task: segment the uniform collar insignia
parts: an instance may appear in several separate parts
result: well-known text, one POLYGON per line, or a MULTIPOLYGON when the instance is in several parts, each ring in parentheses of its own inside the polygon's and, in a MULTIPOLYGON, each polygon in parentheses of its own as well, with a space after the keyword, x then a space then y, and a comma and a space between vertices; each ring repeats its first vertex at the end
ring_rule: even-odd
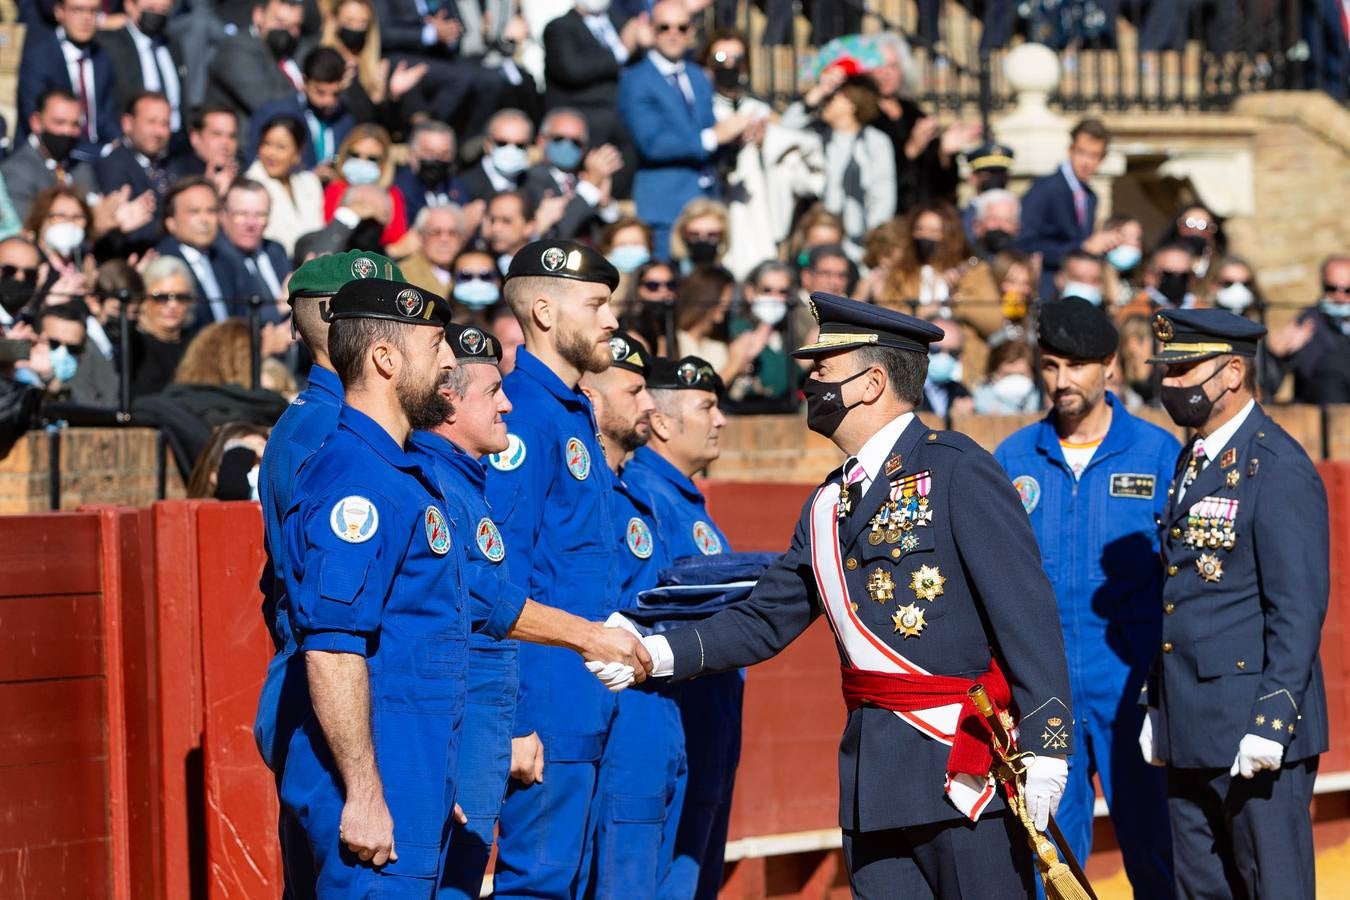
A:
POLYGON ((1220 459, 1220 468, 1227 468, 1232 466, 1236 463, 1237 457, 1237 449, 1230 446, 1222 455, 1220 459))

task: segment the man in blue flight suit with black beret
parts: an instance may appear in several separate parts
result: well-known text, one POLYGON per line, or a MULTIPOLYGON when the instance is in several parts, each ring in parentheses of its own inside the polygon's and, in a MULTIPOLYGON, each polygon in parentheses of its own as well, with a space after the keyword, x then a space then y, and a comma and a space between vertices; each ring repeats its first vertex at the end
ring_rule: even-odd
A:
MULTIPOLYGON (((488 497, 513 558, 512 568, 533 599, 591 619, 605 620, 620 603, 619 547, 614 543, 614 477, 602 459, 592 408, 578 386, 583 373, 603 371, 612 361, 609 339, 618 324, 608 304, 619 277, 617 270, 594 249, 571 241, 548 240, 529 243, 514 255, 505 279, 504 294, 526 337, 504 386, 515 408, 507 417, 509 446, 489 459, 488 497)), ((498 859, 494 884, 496 897, 573 897, 584 893, 589 874, 599 766, 616 707, 615 695, 581 671, 558 648, 527 646, 519 648, 520 688, 517 731, 534 730, 543 742, 546 775, 542 783, 509 786, 499 821, 498 859)), ((644 674, 651 661, 644 653, 637 672, 603 668, 597 673, 617 688, 644 674)))
POLYGON ((752 664, 777 654, 823 612, 829 619, 843 661, 843 694, 850 711, 840 750, 840 816, 851 887, 858 898, 908 896, 928 885, 935 897, 1031 897, 1036 892, 1028 844, 994 784, 966 690, 983 683, 997 706, 1016 716, 1027 761, 1024 792, 1033 822, 1043 830, 1063 791, 1073 735, 1068 676, 1053 592, 1042 568, 1033 533, 1015 491, 993 457, 962 434, 930 430, 912 414, 922 395, 929 345, 943 336, 937 327, 906 315, 818 291, 811 297, 821 333, 795 355, 814 361, 806 386, 809 428, 829 437, 850 456, 808 500, 787 552, 762 576, 749 598, 695 625, 643 639, 654 659, 653 674, 683 679, 752 664))
POLYGON ((1195 431, 1195 439, 1178 460, 1163 521, 1162 554, 1165 571, 1161 644, 1146 693, 1147 715, 1140 734, 1140 748, 1147 761, 1166 766, 1177 892, 1183 897, 1312 898, 1316 891, 1310 807, 1320 754, 1328 749, 1327 707, 1318 648, 1330 590, 1328 506, 1323 482, 1303 448, 1257 404, 1254 358, 1265 327, 1220 309, 1162 311, 1153 322, 1162 350, 1150 363, 1165 366, 1160 399, 1175 423, 1195 431))
POLYGON ((346 393, 336 429, 300 472, 282 527, 286 566, 276 574, 285 581, 285 615, 304 666, 301 710, 284 713, 284 720, 301 723, 291 731, 279 779, 280 803, 305 831, 306 841, 284 847, 288 890, 296 896, 431 896, 453 810, 456 734, 463 708, 467 618, 460 560, 452 547, 446 500, 432 466, 406 448, 412 430, 437 425, 446 414, 438 382, 455 363, 443 335, 451 313, 447 301, 404 283, 367 278, 346 284, 329 302, 329 357, 346 393))
POLYGON ((1077 859, 1086 860, 1091 849, 1094 799, 1093 773, 1099 777, 1130 881, 1138 897, 1167 897, 1173 893, 1165 777, 1133 753, 1144 714, 1136 700, 1156 651, 1162 627, 1162 583, 1156 522, 1168 505, 1166 490, 1180 446, 1168 432, 1131 415, 1106 386, 1106 374, 1116 355, 1120 338, 1105 311, 1085 300, 1073 297, 1042 305, 1038 322, 1041 374, 1053 408, 1045 418, 1012 434, 994 452, 1018 491, 1040 546, 1043 565, 1056 593, 1075 706, 1076 753, 1070 758, 1066 791, 1056 818, 1077 859))
MULTIPOLYGON (((709 362, 693 355, 676 360, 656 358, 646 381, 656 403, 650 443, 636 452, 627 472, 630 479, 654 498, 661 537, 671 557, 714 556, 730 550, 729 542, 708 513, 705 498, 691 478, 720 456, 719 435, 726 420, 718 405, 724 384, 709 362)), ((721 886, 732 795, 741 747, 741 718, 744 684, 740 671, 714 675, 670 689, 679 700, 688 773, 669 886, 669 897, 715 898, 721 886)))

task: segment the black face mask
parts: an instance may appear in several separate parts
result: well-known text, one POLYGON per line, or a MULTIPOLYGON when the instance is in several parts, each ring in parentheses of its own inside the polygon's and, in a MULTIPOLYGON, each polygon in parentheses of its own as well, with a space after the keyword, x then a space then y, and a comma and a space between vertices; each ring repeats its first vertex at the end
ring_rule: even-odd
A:
POLYGON ((267 46, 278 60, 288 57, 293 53, 298 43, 298 39, 285 29, 270 29, 266 34, 264 39, 267 46))
POLYGON ((937 247, 937 242, 931 239, 917 238, 913 240, 916 254, 920 262, 927 263, 932 257, 937 247))
POLYGON ((353 231, 349 243, 349 249, 379 251, 383 246, 381 240, 385 226, 376 219, 362 219, 353 231))
POLYGON ((0 306, 12 317, 16 316, 33 298, 36 288, 35 284, 29 281, 12 278, 0 279, 0 306))
POLYGON ((419 167, 416 174, 421 184, 428 189, 438 187, 451 177, 452 167, 450 163, 442 160, 425 160, 419 162, 419 167))
POLYGON ((168 16, 162 13, 147 10, 142 12, 137 26, 141 32, 150 37, 156 37, 163 33, 168 21, 168 16))
POLYGON ((803 384, 802 391, 807 401, 807 423, 809 429, 826 437, 831 437, 842 423, 849 411, 862 403, 861 399, 851 406, 845 405, 842 396, 842 386, 867 373, 867 368, 841 381, 835 382, 827 382, 808 377, 803 384))
POLYGON ((50 158, 60 163, 66 162, 78 138, 70 135, 60 135, 49 132, 45 132, 38 138, 50 158))
POLYGON ((1158 281, 1158 291, 1174 306, 1178 306, 1182 303, 1187 292, 1190 277, 1187 273, 1171 272, 1163 271, 1160 275, 1158 281))
POLYGON ((981 240, 984 247, 990 255, 995 255, 1007 249, 1012 245, 1013 237, 1009 232, 1001 229, 993 229, 986 232, 981 240))
POLYGON ((1000 171, 993 171, 987 172, 979 176, 979 190, 981 193, 989 190, 1000 189, 1005 189, 1009 182, 1009 173, 1005 170, 1000 171))
POLYGON ((716 259, 719 243, 704 241, 686 241, 688 260, 695 265, 701 265, 713 263, 716 259))
POLYGON ((338 38, 344 47, 354 54, 358 53, 365 47, 368 32, 365 30, 358 30, 339 27, 337 34, 338 38))
POLYGON ((741 83, 741 74, 738 68, 717 67, 713 71, 713 80, 716 87, 721 90, 726 91, 734 90, 740 87, 741 83))
MULTIPOLYGON (((1221 366, 1199 385, 1184 387, 1162 385, 1160 391, 1162 405, 1177 425, 1188 428, 1197 428, 1207 421, 1218 398, 1209 398, 1203 387, 1227 367, 1221 366)), ((1219 396, 1227 392, 1227 388, 1219 396)))
POLYGON ((1180 242, 1189 249, 1194 256, 1198 257, 1202 256, 1209 247, 1209 243, 1203 235, 1185 235, 1180 237, 1180 242))

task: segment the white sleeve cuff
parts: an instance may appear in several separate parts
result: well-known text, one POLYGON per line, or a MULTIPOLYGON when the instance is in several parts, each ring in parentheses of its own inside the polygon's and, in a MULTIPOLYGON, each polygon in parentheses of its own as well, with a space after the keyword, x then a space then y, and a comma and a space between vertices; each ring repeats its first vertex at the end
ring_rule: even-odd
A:
POLYGON ((333 218, 343 225, 350 229, 355 229, 359 224, 361 220, 359 214, 349 208, 344 206, 340 206, 334 212, 333 218))
POLYGON ((600 203, 600 192, 598 187, 590 182, 583 179, 578 179, 575 184, 575 193, 592 208, 598 207, 600 203))
POLYGON ((718 148, 719 144, 713 128, 709 127, 702 130, 700 134, 702 145, 705 151, 710 154, 715 152, 718 148))
POLYGON ((421 41, 424 46, 433 46, 439 43, 435 26, 431 24, 424 24, 421 33, 421 41))
POLYGON ((674 663, 673 652, 666 637, 662 635, 651 635, 643 638, 642 642, 653 660, 653 669, 651 673, 652 677, 665 677, 672 676, 674 671, 674 663))

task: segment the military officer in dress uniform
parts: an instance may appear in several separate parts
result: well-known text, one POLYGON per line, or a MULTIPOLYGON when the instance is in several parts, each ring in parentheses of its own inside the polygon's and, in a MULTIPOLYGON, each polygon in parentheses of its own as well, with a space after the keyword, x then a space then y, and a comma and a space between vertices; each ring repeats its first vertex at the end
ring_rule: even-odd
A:
POLYGON ((1328 748, 1327 711, 1318 647, 1329 596, 1329 527, 1325 487, 1305 451, 1256 404, 1254 358, 1265 327, 1222 310, 1165 310, 1153 322, 1163 350, 1149 362, 1166 367, 1160 397, 1173 420, 1196 434, 1178 461, 1163 524, 1162 553, 1165 572, 1161 645, 1146 695, 1148 710, 1139 740, 1147 760, 1166 766, 1178 894, 1184 897, 1313 898, 1314 858, 1309 808, 1320 754, 1328 748))
POLYGON ((925 881, 937 897, 1033 897, 1035 889, 1029 848, 988 774, 986 747, 962 721, 974 715, 965 691, 978 680, 1018 719, 1023 749, 1031 752, 1025 790, 1033 817, 1043 827, 1063 791, 1073 732, 1068 677, 1053 592, 1042 568, 1035 539, 1017 495, 994 458, 962 434, 930 430, 914 417, 926 373, 928 345, 943 336, 937 327, 912 317, 833 295, 814 292, 811 297, 820 329, 818 339, 795 352, 814 363, 806 387, 809 427, 829 437, 849 455, 844 466, 830 474, 806 505, 787 552, 764 575, 748 599, 696 625, 643 639, 654 658, 654 673, 680 680, 752 664, 778 653, 823 612, 831 623, 843 663, 845 700, 850 710, 840 749, 840 817, 852 889, 858 897, 895 897, 925 881))
POLYGON ((1085 300, 1073 297, 1042 306, 1038 324, 1042 376, 1053 405, 1047 417, 1012 434, 994 452, 1016 487, 1035 531, 1046 572, 1055 590, 1067 654, 1076 718, 1076 752, 1069 760, 1068 785, 1056 818, 1077 859, 1086 860, 1091 849, 1094 799, 1093 773, 1100 778, 1130 882, 1139 897, 1167 897, 1173 893, 1165 777, 1133 753, 1144 711, 1135 703, 1160 641, 1162 577, 1158 565, 1157 518, 1165 512, 1173 464, 1181 446, 1168 432, 1131 415, 1106 386, 1106 375, 1118 349, 1119 337, 1106 312, 1085 300))
MULTIPOLYGON (((619 278, 617 270, 594 249, 571 241, 547 240, 530 243, 515 254, 505 278, 504 295, 524 331, 525 342, 504 385, 514 407, 506 419, 509 431, 507 450, 489 457, 488 497, 513 558, 512 568, 533 599, 590 619, 603 620, 619 608, 620 547, 615 543, 614 476, 604 462, 590 403, 577 386, 584 372, 605 370, 612 362, 609 340, 618 325, 608 303, 619 278)), ((546 775, 542 783, 510 785, 500 818, 495 890, 497 897, 570 897, 584 894, 589 873, 599 765, 616 708, 616 696, 583 672, 559 648, 524 646, 519 651, 520 688, 517 729, 536 731, 543 742, 546 775)), ((650 660, 643 653, 639 668, 610 679, 615 688, 644 675, 650 660)), ((613 669, 601 669, 599 676, 614 676, 613 669)))
POLYGON ((336 429, 301 471, 282 524, 286 566, 276 574, 285 581, 286 617, 304 666, 305 686, 299 709, 283 712, 284 720, 301 723, 290 732, 279 783, 280 803, 302 826, 307 840, 285 846, 288 891, 297 896, 431 896, 453 807, 456 730, 462 713, 467 623, 461 566, 452 550, 446 500, 432 466, 406 449, 411 430, 435 426, 445 417, 445 402, 437 390, 441 375, 455 363, 443 335, 451 312, 447 301, 401 282, 368 278, 347 284, 329 301, 329 357, 346 393, 336 429))
MULTIPOLYGON (((636 452, 626 475, 655 500, 659 534, 672 558, 719 555, 730 550, 729 542, 708 513, 704 496, 691 479, 720 456, 719 435, 726 420, 718 405, 724 384, 709 362, 693 355, 677 360, 656 358, 646 381, 656 403, 650 443, 636 452)), ((743 678, 739 670, 709 676, 671 689, 679 701, 688 773, 667 896, 711 900, 720 891, 732 794, 740 755, 743 678)))

